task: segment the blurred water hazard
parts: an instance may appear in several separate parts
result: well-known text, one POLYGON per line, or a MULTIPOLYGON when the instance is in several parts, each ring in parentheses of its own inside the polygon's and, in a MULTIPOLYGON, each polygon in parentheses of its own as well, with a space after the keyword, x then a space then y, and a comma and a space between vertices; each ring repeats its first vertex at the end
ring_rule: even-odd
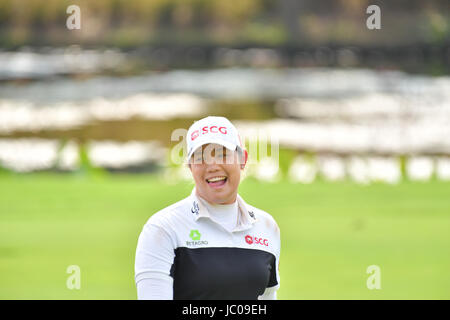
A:
MULTIPOLYGON (((293 181, 308 183, 320 176, 332 181, 349 178, 361 183, 377 180, 395 183, 405 175, 414 180, 426 180, 434 177, 449 180, 450 138, 450 76, 435 77, 408 74, 397 71, 378 71, 362 69, 333 69, 317 68, 283 69, 227 68, 204 70, 176 70, 123 77, 97 76, 82 80, 57 76, 41 81, 16 82, 4 81, 0 83, 0 166, 15 171, 43 170, 56 167, 62 170, 77 170, 79 142, 84 141, 89 156, 95 165, 112 169, 134 167, 150 163, 165 167, 172 144, 170 134, 176 128, 187 128, 195 120, 207 115, 219 113, 230 117, 245 137, 251 137, 256 132, 262 132, 278 141, 280 148, 293 150, 298 155, 291 160, 287 174, 293 181), (234 109, 218 109, 217 105, 224 100, 239 105, 234 109)), ((269 161, 262 159, 248 174, 269 181, 275 181, 280 174, 269 161)), ((44 67, 29 65, 17 58, 22 73, 39 71, 44 67)), ((0 76, 4 79, 19 71, 3 65, 0 69, 0 76)), ((111 52, 111 64, 120 61, 121 57, 111 52)))

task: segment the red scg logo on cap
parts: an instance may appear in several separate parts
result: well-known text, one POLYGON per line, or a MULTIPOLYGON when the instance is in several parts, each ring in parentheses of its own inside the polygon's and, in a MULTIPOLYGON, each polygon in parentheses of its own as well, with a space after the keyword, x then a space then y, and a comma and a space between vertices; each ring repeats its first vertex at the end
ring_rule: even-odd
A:
POLYGON ((192 141, 196 139, 199 135, 199 131, 197 130, 196 129, 193 133, 192 131, 191 138, 192 141))
MULTIPOLYGON (((221 127, 219 127, 214 125, 212 126, 204 126, 201 130, 201 134, 216 133, 227 134, 227 128, 223 126, 221 127)), ((196 139, 200 134, 199 130, 194 130, 191 135, 191 139, 192 141, 196 139)))
POLYGON ((204 126, 202 129, 202 134, 207 134, 209 132, 213 133, 217 133, 219 132, 223 134, 227 134, 227 128, 225 127, 209 126, 204 126))

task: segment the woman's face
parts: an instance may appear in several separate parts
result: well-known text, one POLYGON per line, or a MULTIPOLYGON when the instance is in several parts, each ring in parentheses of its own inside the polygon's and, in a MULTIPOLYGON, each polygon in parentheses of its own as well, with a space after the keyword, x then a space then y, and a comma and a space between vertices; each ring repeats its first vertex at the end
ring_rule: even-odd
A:
POLYGON ((241 173, 241 164, 239 161, 238 153, 235 151, 231 151, 220 145, 214 144, 207 144, 196 150, 190 160, 189 165, 191 171, 196 185, 197 194, 210 203, 217 204, 228 204, 233 203, 236 199, 241 173))

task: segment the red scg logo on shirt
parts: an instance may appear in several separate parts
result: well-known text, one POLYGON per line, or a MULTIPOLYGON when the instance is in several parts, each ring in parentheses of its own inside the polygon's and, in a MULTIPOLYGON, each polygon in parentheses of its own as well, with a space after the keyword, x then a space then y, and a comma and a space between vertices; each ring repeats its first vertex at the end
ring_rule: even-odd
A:
POLYGON ((269 245, 268 240, 269 239, 266 239, 258 237, 254 237, 250 235, 246 235, 248 236, 245 236, 245 241, 249 244, 253 244, 253 243, 261 245, 267 246, 269 245))

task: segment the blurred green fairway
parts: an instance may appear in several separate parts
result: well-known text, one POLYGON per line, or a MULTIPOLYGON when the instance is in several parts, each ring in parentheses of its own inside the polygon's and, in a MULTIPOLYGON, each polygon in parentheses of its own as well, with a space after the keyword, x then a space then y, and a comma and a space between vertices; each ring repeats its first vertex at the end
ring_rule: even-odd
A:
MULTIPOLYGON (((281 227, 282 243, 280 271, 282 284, 277 297, 283 299, 450 299, 450 183, 435 182, 423 183, 405 183, 395 186, 380 184, 360 186, 348 182, 336 183, 317 182, 311 185, 292 184, 285 182, 266 184, 247 179, 241 184, 240 193, 247 202, 271 213, 281 227), (368 290, 366 267, 377 264, 381 269, 381 290, 368 290)), ((136 299, 134 279, 134 255, 138 236, 147 219, 155 212, 187 196, 192 188, 192 184, 167 185, 155 176, 143 175, 138 176, 116 175, 99 178, 65 175, 34 174, 30 175, 0 175, 0 299, 136 299), (69 265, 78 265, 81 269, 81 290, 70 290, 65 286, 68 275, 66 270, 69 265)))

